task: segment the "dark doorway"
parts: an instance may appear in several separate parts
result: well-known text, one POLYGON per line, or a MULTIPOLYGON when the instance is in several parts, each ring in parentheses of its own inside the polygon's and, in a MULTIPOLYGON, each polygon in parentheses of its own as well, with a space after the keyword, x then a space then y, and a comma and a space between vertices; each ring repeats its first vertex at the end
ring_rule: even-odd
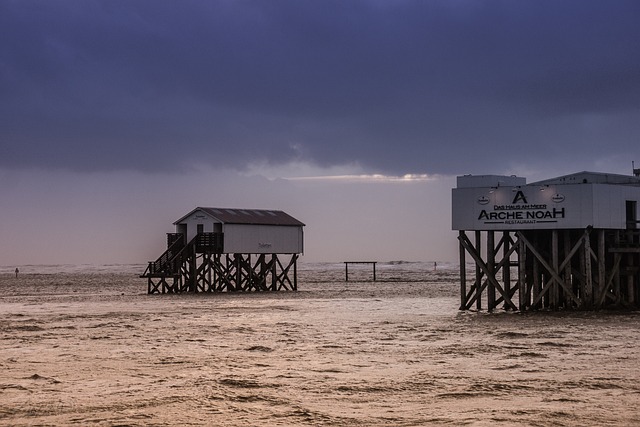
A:
POLYGON ((626 202, 626 217, 627 229, 636 229, 638 224, 637 215, 637 202, 628 200, 626 202))

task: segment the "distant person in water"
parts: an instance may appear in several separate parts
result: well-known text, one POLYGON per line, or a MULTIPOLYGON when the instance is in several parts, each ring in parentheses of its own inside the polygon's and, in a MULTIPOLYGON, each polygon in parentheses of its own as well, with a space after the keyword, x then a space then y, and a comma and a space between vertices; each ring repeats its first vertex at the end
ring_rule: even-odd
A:
POLYGON ((434 262, 434 267, 433 268, 435 272, 437 269, 437 262, 434 262))
POLYGON ((15 273, 17 279, 19 272, 19 270, 16 266, 15 273))

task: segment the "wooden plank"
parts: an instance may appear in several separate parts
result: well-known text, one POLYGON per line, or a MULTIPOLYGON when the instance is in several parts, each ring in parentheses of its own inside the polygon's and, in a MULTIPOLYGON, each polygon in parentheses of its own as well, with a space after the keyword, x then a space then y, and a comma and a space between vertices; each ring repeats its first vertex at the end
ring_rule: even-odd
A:
POLYGON ((273 253, 271 259, 269 267, 271 271, 271 288, 269 288, 273 291, 277 291, 277 256, 273 253))
POLYGON ((584 286, 583 290, 584 294, 583 301, 583 306, 586 308, 592 308, 593 304, 593 296, 594 292, 593 287, 593 275, 592 266, 591 247, 590 240, 589 236, 584 236, 584 260, 585 262, 584 267, 585 269, 583 273, 585 276, 584 286))
MULTIPOLYGON (((510 257, 513 253, 517 251, 517 245, 514 245, 510 247, 508 251, 500 262, 496 266, 495 271, 498 271, 506 265, 510 265, 510 257)), ((468 289, 466 299, 467 303, 464 309, 466 310, 470 309, 473 304, 476 300, 476 296, 471 297, 475 292, 475 287, 471 287, 473 288, 469 290, 468 289)), ((482 282, 481 289, 479 295, 480 295, 484 292, 488 285, 487 279, 482 282)), ((510 300, 515 293, 517 289, 514 288, 510 291, 505 291, 509 296, 510 300)), ((501 297, 496 300, 496 306, 505 300, 501 297)), ((481 272, 482 278, 485 274, 481 272)))
POLYGON ((293 254, 293 259, 294 277, 294 282, 293 289, 291 290, 297 291, 297 264, 298 254, 293 254))
MULTIPOLYGON (((634 284, 634 278, 633 274, 627 274, 627 301, 630 305, 634 305, 636 301, 635 289, 634 284)), ((627 267, 634 267, 634 258, 633 254, 627 254, 627 267)))
MULTIPOLYGON (((614 292, 616 296, 616 304, 620 304, 622 296, 621 290, 620 269, 615 269, 614 283, 613 281, 614 292)), ((614 233, 614 244, 616 247, 620 245, 621 237, 621 231, 617 229, 614 233)), ((614 253, 614 260, 622 260, 622 255, 619 253, 614 253)))
MULTIPOLYGON (((459 249, 460 271, 460 295, 461 299, 460 304, 460 310, 466 310, 468 298, 466 288, 466 271, 465 250, 463 245, 459 241, 459 249)), ((459 238, 466 235, 465 231, 461 230, 459 232, 459 238)))
MULTIPOLYGON (((495 277, 495 235, 494 231, 488 231, 487 234, 486 244, 487 252, 487 269, 488 271, 487 276, 495 277)), ((492 281, 490 281, 487 290, 487 307, 488 311, 492 311, 495 307, 496 299, 496 289, 492 281)))
MULTIPOLYGON (((477 292, 475 286, 473 288, 469 290, 467 297, 467 305, 465 306, 465 310, 470 310, 473 305, 478 297, 479 297, 477 292)), ((486 288, 488 284, 488 281, 484 280, 481 287, 481 291, 480 295, 486 288)))
MULTIPOLYGON (((563 286, 564 286, 564 282, 546 261, 538 251, 521 233, 519 233, 520 237, 524 242, 526 246, 531 252, 539 261, 546 270, 552 275, 552 279, 555 280, 563 286)), ((565 292, 577 303, 579 303, 577 296, 573 293, 571 289, 565 289, 565 292)), ((565 267, 561 264, 561 268, 565 267)))
MULTIPOLYGON (((569 256, 571 244, 571 230, 563 230, 563 254, 564 260, 570 260, 570 256, 569 256)), ((564 262, 564 277, 565 287, 573 289, 572 285, 571 262, 564 262)), ((571 300, 569 296, 564 292, 564 303, 565 307, 571 307, 571 300)))
MULTIPOLYGON (((476 259, 476 278, 475 282, 476 294, 476 309, 481 311, 482 307, 482 300, 481 298, 482 294, 482 290, 481 285, 482 277, 481 270, 476 259)), ((474 250, 477 251, 477 255, 480 260, 481 258, 481 232, 477 230, 475 232, 475 246, 474 250)), ((472 256, 475 260, 475 258, 471 252, 469 252, 472 256)))
POLYGON ((505 292, 511 296, 512 296, 511 283, 511 267, 510 256, 511 240, 510 235, 508 231, 504 231, 502 238, 503 251, 502 268, 503 280, 505 292))
MULTIPOLYGON (((488 284, 487 280, 482 281, 482 277, 484 277, 484 273, 481 270, 480 278, 481 282, 480 291, 478 293, 475 284, 471 288, 466 290, 466 294, 464 298, 461 295, 461 300, 465 301, 464 305, 461 305, 461 310, 469 310, 479 296, 481 296, 485 289, 487 288, 488 284)), ((512 254, 516 252, 518 248, 517 244, 513 244, 500 262, 496 266, 496 271, 502 268, 506 265, 510 265, 510 258, 512 254)), ((510 300, 517 290, 517 286, 507 293, 510 300)), ((496 306, 505 300, 501 297, 496 300, 496 306)), ((473 246, 464 232, 462 234, 469 244, 469 245, 473 246)), ((460 245, 462 251, 465 252, 464 245, 460 245)), ((458 239, 461 239, 460 235, 458 239)))
MULTIPOLYGON (((571 259, 583 245, 583 239, 588 237, 591 229, 587 229, 569 252, 559 267, 559 271, 566 267, 570 267, 570 263, 571 259)), ((579 304, 579 301, 576 295, 573 291, 568 283, 564 283, 563 288, 565 291, 565 295, 567 300, 573 300, 577 304, 579 304)), ((534 305, 537 305, 549 289, 548 283, 544 285, 542 292, 538 296, 534 297, 534 305)), ((584 277, 581 273, 579 277, 581 281, 584 281, 584 277)), ((552 274, 552 277, 547 283, 555 279, 552 274)), ((581 258, 581 262, 582 260, 585 258, 581 258)), ((535 268, 535 262, 534 265, 535 268)))
POLYGON ((596 308, 600 308, 602 304, 600 301, 600 295, 605 295, 609 284, 606 284, 606 278, 605 255, 606 254, 605 247, 605 233, 604 229, 599 229, 597 233, 598 245, 598 258, 597 262, 598 280, 598 284, 594 292, 594 301, 596 308))
MULTIPOLYGON (((548 302, 548 297, 543 302, 542 299, 547 293, 549 289, 545 285, 543 288, 542 277, 539 266, 541 266, 535 256, 531 259, 532 277, 529 279, 531 296, 527 297, 527 301, 532 301, 533 308, 538 308, 545 307, 548 302)), ((533 237, 535 246, 538 247, 538 234, 536 233, 533 237)))
POLYGON ((518 257, 518 281, 519 303, 519 309, 524 310, 528 306, 528 302, 526 299, 526 246, 524 242, 520 237, 520 233, 517 233, 518 257))
POLYGON ((476 268, 482 271, 486 275, 487 279, 503 297, 506 304, 508 304, 512 309, 517 310, 517 308, 511 300, 510 296, 505 293, 503 289, 497 281, 495 277, 490 275, 487 266, 480 256, 478 252, 469 241, 468 239, 464 238, 461 241, 467 251, 474 259, 476 263, 476 268))
MULTIPOLYGON (((559 265, 558 230, 553 229, 551 233, 552 239, 551 238, 552 267, 554 271, 559 273, 560 270, 558 269, 559 265)), ((559 309, 559 288, 561 283, 555 281, 551 283, 550 296, 550 304, 553 309, 559 309)))
POLYGON ((284 289, 293 290, 294 286, 290 279, 288 274, 290 269, 291 269, 297 260, 297 256, 294 254, 285 268, 279 260, 276 256, 276 263, 281 267, 281 272, 278 276, 277 280, 278 284, 278 290, 284 289))
POLYGON ((616 248, 610 248, 609 247, 608 252, 613 253, 640 253, 640 247, 618 247, 616 248))
POLYGON ((235 279, 235 289, 236 291, 240 290, 244 290, 242 286, 242 274, 241 255, 239 254, 234 254, 235 279))
MULTIPOLYGON (((615 301, 619 301, 619 296, 616 291, 615 286, 610 293, 609 291, 613 282, 616 277, 619 277, 619 271, 621 260, 619 253, 614 256, 614 261, 612 269, 609 278, 604 286, 599 289, 601 293, 596 301, 596 307, 602 308, 604 301, 608 295, 612 295, 615 301)), ((619 286, 618 291, 619 293, 619 286)))

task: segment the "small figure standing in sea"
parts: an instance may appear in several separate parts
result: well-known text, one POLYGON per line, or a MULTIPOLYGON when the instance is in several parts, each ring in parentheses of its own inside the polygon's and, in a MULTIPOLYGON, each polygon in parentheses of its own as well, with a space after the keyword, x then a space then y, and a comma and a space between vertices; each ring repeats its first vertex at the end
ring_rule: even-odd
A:
POLYGON ((17 279, 19 272, 19 270, 16 266, 15 273, 17 279))
POLYGON ((436 271, 437 269, 437 262, 434 262, 434 265, 433 270, 436 271))

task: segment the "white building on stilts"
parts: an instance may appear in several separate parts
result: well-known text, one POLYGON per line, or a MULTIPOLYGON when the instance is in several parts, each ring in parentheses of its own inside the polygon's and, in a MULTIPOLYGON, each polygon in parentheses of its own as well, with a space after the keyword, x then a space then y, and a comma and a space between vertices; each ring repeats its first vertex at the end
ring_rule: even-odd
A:
POLYGON ((167 234, 167 249, 156 261, 150 262, 141 277, 148 278, 148 293, 212 292, 233 291, 260 291, 297 290, 297 260, 304 247, 303 230, 304 224, 283 211, 269 210, 198 207, 174 222, 176 232, 167 234))
POLYGON ((525 178, 513 176, 460 176, 452 193, 452 228, 459 231, 460 277, 461 310, 476 309, 492 310, 500 306, 514 310, 537 309, 599 309, 605 307, 639 308, 640 304, 640 234, 638 230, 638 205, 640 201, 640 177, 592 172, 582 172, 527 184, 525 178), (474 262, 474 270, 470 272, 465 268, 467 260, 474 262))

